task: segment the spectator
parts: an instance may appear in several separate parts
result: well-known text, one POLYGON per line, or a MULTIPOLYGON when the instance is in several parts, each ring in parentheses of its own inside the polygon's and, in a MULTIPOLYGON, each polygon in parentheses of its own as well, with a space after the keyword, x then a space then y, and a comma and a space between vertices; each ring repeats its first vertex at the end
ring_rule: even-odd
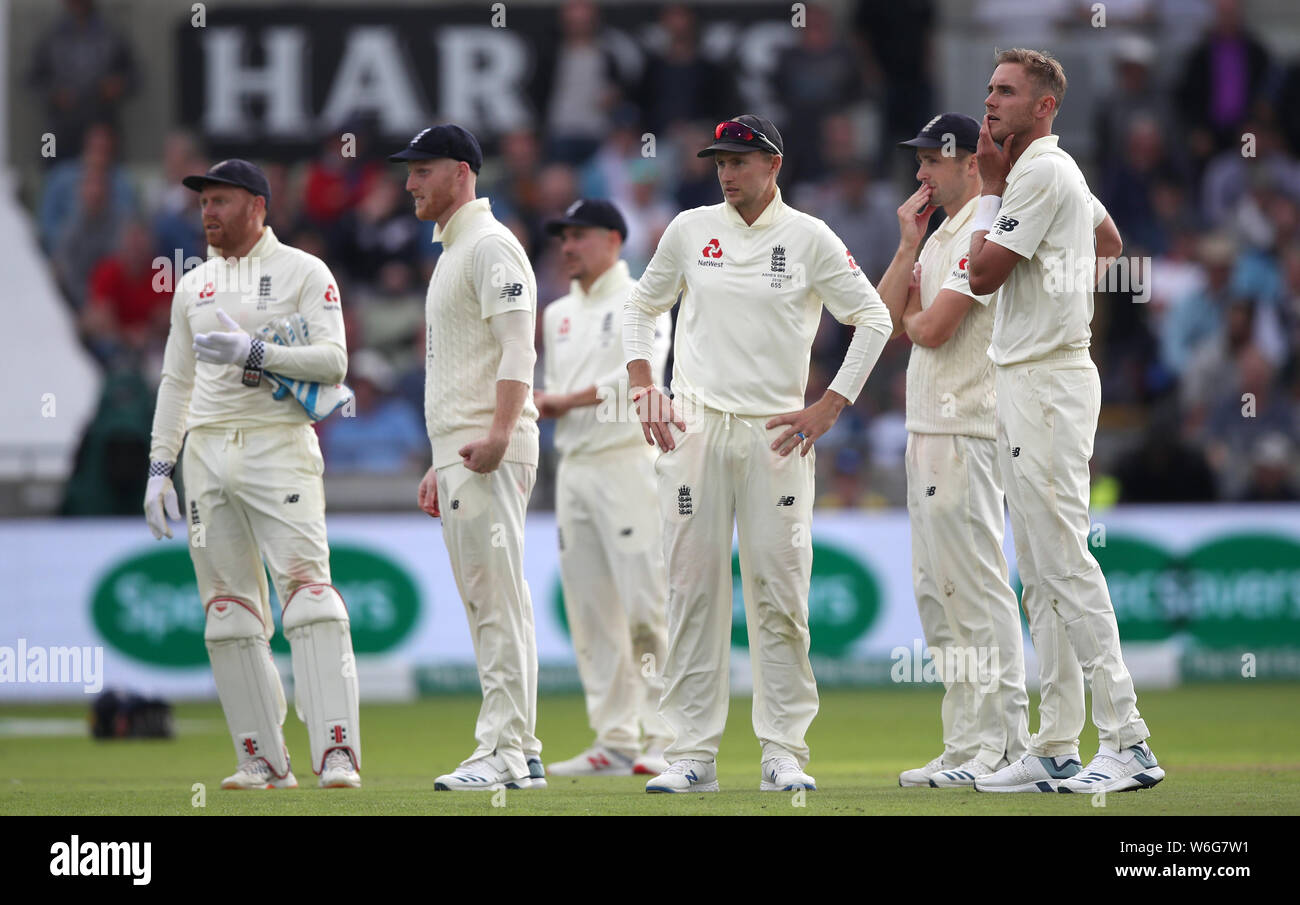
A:
POLYGON ((861 98, 865 72, 859 55, 854 48, 837 37, 833 19, 825 7, 815 3, 806 6, 806 23, 799 32, 799 43, 782 50, 777 57, 774 76, 785 111, 784 135, 787 154, 783 172, 792 183, 821 172, 824 164, 820 139, 820 123, 827 115, 844 113, 861 98))
POLYGON ((738 115, 740 106, 733 77, 727 69, 705 59, 699 49, 696 15, 688 6, 676 3, 663 7, 659 22, 661 37, 660 48, 649 55, 638 93, 638 103, 650 131, 663 135, 675 123, 700 119, 719 119, 718 111, 729 111, 721 116, 738 115))
POLYGON ((1098 160, 1104 170, 1118 163, 1121 159, 1125 136, 1130 135, 1133 122, 1138 119, 1154 122, 1162 137, 1171 134, 1164 99, 1154 82, 1152 69, 1157 53, 1155 44, 1139 35, 1120 35, 1113 44, 1113 88, 1095 103, 1094 126, 1098 160))
POLYGON ((615 106, 620 96, 615 63, 611 54, 601 46, 598 38, 599 14, 596 5, 588 0, 566 0, 558 11, 561 33, 555 61, 549 72, 549 83, 544 87, 549 158, 579 167, 593 155, 608 130, 608 111, 615 106))
POLYGON ((661 235, 678 212, 659 192, 658 168, 653 160, 644 159, 636 162, 631 171, 630 197, 617 203, 627 222, 628 233, 622 254, 633 276, 639 276, 652 257, 661 235))
POLYGON ((408 262, 416 256, 420 232, 419 221, 410 216, 409 201, 400 184, 387 174, 372 181, 362 198, 342 216, 337 227, 338 240, 335 258, 352 279, 371 283, 386 265, 393 262, 408 262))
POLYGON ((1215 498, 1215 482, 1214 475, 1199 447, 1183 439, 1176 407, 1171 405, 1152 414, 1141 444, 1121 458, 1114 474, 1120 485, 1119 499, 1123 503, 1212 502, 1215 498))
POLYGON ((1166 151, 1164 135, 1157 118, 1141 115, 1130 118, 1128 128, 1124 136, 1122 156, 1108 167, 1099 194, 1108 211, 1117 224, 1123 224, 1123 235, 1127 252, 1136 255, 1147 255, 1163 251, 1168 241, 1157 213, 1155 199, 1157 180, 1168 177, 1175 166, 1166 151))
POLYGON ((1163 318, 1160 327, 1160 353, 1163 366, 1174 375, 1181 375, 1199 345, 1213 337, 1222 327, 1222 315, 1233 299, 1231 280, 1237 247, 1231 237, 1221 234, 1215 234, 1200 240, 1196 257, 1202 269, 1204 282, 1197 288, 1176 300, 1163 318))
POLYGON ((1250 478, 1242 498, 1242 502, 1300 502, 1300 494, 1297 490, 1291 474, 1294 448, 1288 437, 1278 434, 1271 434, 1263 437, 1257 442, 1252 459, 1250 478))
POLYGON ((1275 371, 1266 358, 1251 346, 1239 353, 1237 365, 1240 381, 1238 387, 1222 389, 1211 409, 1204 436, 1209 459, 1218 477, 1220 498, 1239 500, 1247 491, 1253 459, 1260 442, 1271 435, 1281 436, 1291 445, 1298 440, 1295 408, 1275 380, 1275 371))
POLYGON ((94 123, 104 123, 116 128, 119 108, 134 86, 135 74, 130 46, 99 14, 92 0, 65 0, 66 14, 37 42, 28 76, 29 83, 46 103, 47 129, 56 136, 57 157, 66 159, 81 155, 86 132, 94 123))
POLYGON ((375 285, 359 293, 353 306, 366 348, 380 354, 386 363, 399 374, 418 367, 423 372, 423 348, 417 349, 411 342, 412 335, 424 336, 425 295, 416 284, 416 273, 408 261, 393 258, 379 268, 375 285))
POLYGON ((109 198, 109 176, 103 169, 83 169, 78 196, 78 205, 72 217, 64 226, 53 255, 52 262, 60 288, 78 313, 85 304, 89 277, 95 265, 117 247, 121 226, 126 218, 125 213, 115 209, 109 198))
POLYGON ((152 343, 165 342, 169 323, 171 290, 158 279, 160 272, 153 266, 154 250, 151 232, 141 222, 131 221, 123 227, 115 253, 100 260, 91 272, 88 289, 88 301, 80 316, 80 332, 88 348, 104 366, 137 365, 152 343))
POLYGON ((349 417, 346 412, 324 422, 322 429, 323 454, 329 473, 401 474, 417 472, 428 459, 429 447, 423 424, 402 400, 391 395, 394 385, 394 371, 377 352, 363 348, 351 355, 347 382, 355 394, 355 414, 349 417))
POLYGON ((892 259, 897 242, 897 207, 900 202, 891 186, 873 181, 865 160, 839 167, 815 204, 809 208, 814 215, 825 221, 844 242, 867 277, 874 282, 880 279, 892 259))
POLYGON ((207 244, 203 234, 197 193, 183 186, 180 181, 188 175, 207 171, 208 163, 201 153, 193 135, 185 131, 174 131, 165 138, 163 148, 162 182, 155 186, 149 208, 152 212, 152 226, 155 251, 172 260, 179 250, 182 261, 192 258, 205 259, 207 244))
POLYGON ((1269 73, 1270 59, 1266 49, 1242 24, 1239 0, 1216 0, 1213 24, 1200 43, 1188 55, 1177 90, 1176 99, 1194 159, 1202 163, 1214 153, 1235 146, 1240 149, 1243 127, 1263 93, 1269 73))
MULTIPOLYGON (((329 235, 343 214, 358 203, 376 179, 383 178, 386 171, 380 162, 366 160, 360 156, 343 156, 343 146, 338 136, 330 133, 323 141, 317 155, 308 168, 302 193, 303 203, 303 215, 316 227, 325 231, 329 235)), ((360 147, 353 149, 360 155, 360 147)))
POLYGON ((115 217, 125 217, 134 210, 134 192, 124 171, 115 160, 116 136, 112 127, 104 123, 97 123, 87 128, 81 156, 58 164, 49 172, 41 198, 38 221, 42 246, 49 253, 53 253, 70 219, 77 209, 85 173, 90 170, 107 174, 109 196, 107 205, 115 217))

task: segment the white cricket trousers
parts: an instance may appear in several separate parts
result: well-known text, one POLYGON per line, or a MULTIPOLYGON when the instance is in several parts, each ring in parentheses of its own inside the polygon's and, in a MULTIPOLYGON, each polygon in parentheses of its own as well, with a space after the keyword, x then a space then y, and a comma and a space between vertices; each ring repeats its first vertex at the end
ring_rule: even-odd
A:
POLYGON ((907 498, 911 532, 914 589, 924 636, 945 689, 941 710, 945 762, 958 765, 974 757, 995 768, 1004 756, 1012 762, 1025 754, 1028 741, 1028 709, 1019 604, 1009 584, 1007 564, 1002 550, 1004 531, 1003 493, 995 440, 967 436, 909 433, 906 450, 907 498))
POLYGON ((200 427, 188 432, 182 458, 182 476, 188 510, 182 514, 190 530, 190 550, 201 598, 205 603, 216 597, 235 597, 252 605, 263 622, 264 636, 269 640, 274 629, 263 557, 282 606, 301 584, 331 582, 322 476, 323 462, 316 434, 308 424, 233 429, 200 427))
POLYGON ((541 744, 536 737, 537 654, 532 603, 523 565, 525 512, 536 477, 536 466, 506 461, 489 474, 477 474, 459 463, 437 469, 438 500, 443 534, 456 583, 464 605, 475 652, 483 700, 475 728, 477 748, 464 763, 497 753, 502 757, 513 779, 528 777, 527 757, 541 756, 541 744))
MULTIPOLYGON (((188 432, 181 461, 190 549, 200 595, 205 607, 217 598, 235 598, 261 621, 256 655, 261 661, 260 675, 237 677, 214 669, 218 691, 239 756, 245 756, 238 740, 251 727, 276 736, 260 740, 271 751, 283 747, 282 726, 287 708, 283 689, 268 644, 274 630, 266 574, 269 570, 282 609, 301 585, 331 584, 322 476, 323 462, 316 434, 308 424, 236 428, 198 427, 188 432), (258 724, 249 713, 269 713, 270 724, 258 724)), ((313 768, 317 773, 324 767, 317 755, 326 726, 313 725, 303 707, 305 691, 314 677, 296 674, 298 711, 313 740, 313 768)), ((358 699, 356 672, 330 677, 331 701, 358 699)), ((349 739, 356 765, 360 764, 360 738, 349 739)), ((343 644, 350 654, 350 637, 343 644)))
POLYGON ((661 672, 667 649, 665 606, 667 591, 661 527, 656 498, 655 451, 647 445, 633 445, 590 455, 566 455, 558 466, 556 504, 560 566, 566 612, 585 695, 590 725, 596 734, 596 744, 633 755, 645 748, 665 748, 671 740, 671 732, 658 711, 663 685, 661 672))
POLYGON ((1097 370, 1085 349, 1057 353, 1048 359, 995 369, 999 453, 1023 590, 1022 602, 1040 663, 1041 700, 1039 730, 1030 738, 1029 753, 1043 757, 1077 753, 1085 715, 1084 678, 1088 680, 1093 699, 1093 717, 1101 744, 1118 751, 1143 741, 1150 734, 1138 711, 1132 678, 1123 662, 1116 619, 1103 573, 1089 549, 1089 467, 1100 408, 1100 384, 1097 370))
POLYGON ((819 700, 809 657, 808 599, 813 554, 811 532, 815 454, 780 456, 769 447, 787 427, 764 428, 771 416, 740 417, 697 406, 691 432, 673 431, 676 448, 657 457, 656 468, 668 577, 667 619, 669 646, 664 671, 665 689, 660 711, 676 738, 665 754, 668 760, 715 761, 728 710, 733 591, 731 561, 733 522, 738 531, 743 594, 753 676, 753 727, 762 749, 762 759, 788 754, 803 768, 810 755, 804 736, 818 710, 819 700))

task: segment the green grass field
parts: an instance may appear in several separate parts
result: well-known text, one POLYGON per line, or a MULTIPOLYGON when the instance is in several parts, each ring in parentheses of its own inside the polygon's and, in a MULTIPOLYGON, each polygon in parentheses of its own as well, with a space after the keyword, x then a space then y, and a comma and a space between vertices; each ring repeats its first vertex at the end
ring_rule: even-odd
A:
MULTIPOLYGON (((96 742, 87 737, 14 735, 19 721, 80 718, 85 709, 75 706, 0 706, 0 814, 44 815, 323 814, 707 814, 731 815, 1120 814, 1228 815, 1300 813, 1300 722, 1295 715, 1300 686, 1246 682, 1141 693, 1141 711, 1156 733, 1150 741, 1169 777, 1153 790, 1107 796, 1104 807, 1094 807, 1090 796, 981 794, 965 790, 900 789, 897 772, 923 763, 938 752, 938 692, 930 687, 824 691, 821 712, 809 735, 819 792, 805 794, 801 807, 794 793, 758 793, 758 748, 752 734, 748 698, 735 698, 718 760, 721 795, 645 795, 643 778, 551 779, 548 790, 508 792, 500 808, 488 793, 435 793, 432 779, 470 753, 476 697, 427 698, 411 704, 366 706, 363 711, 365 786, 362 790, 319 790, 310 771, 307 739, 291 708, 286 730, 301 788, 274 792, 222 792, 218 782, 235 767, 233 750, 217 704, 180 704, 176 709, 179 736, 171 741, 96 742), (206 806, 193 806, 195 783, 206 784, 206 806)), ((539 702, 539 730, 548 760, 571 757, 590 741, 579 696, 543 696, 539 702)), ((1096 749, 1096 733, 1089 725, 1080 744, 1085 762, 1096 749)))

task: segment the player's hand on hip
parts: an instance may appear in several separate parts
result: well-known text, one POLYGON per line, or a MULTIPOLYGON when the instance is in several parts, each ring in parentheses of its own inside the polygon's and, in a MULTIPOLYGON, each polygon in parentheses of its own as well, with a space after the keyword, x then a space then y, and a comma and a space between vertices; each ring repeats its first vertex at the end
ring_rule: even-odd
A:
POLYGON ((787 424, 787 428, 770 447, 782 456, 786 456, 796 448, 800 448, 800 456, 806 456, 813 448, 814 441, 829 431, 836 421, 839 413, 848 400, 828 390, 822 399, 801 411, 779 415, 768 421, 765 426, 768 430, 787 424))
POLYGON ((193 348, 199 361, 217 364, 244 364, 249 356, 252 338, 249 334, 241 330, 238 324, 221 309, 215 311, 218 319, 228 332, 212 332, 195 334, 193 348))
POLYGON ((655 386, 637 388, 633 393, 633 400, 636 405, 644 436, 648 444, 657 445, 661 451, 666 452, 675 448, 676 443, 671 433, 670 425, 674 425, 684 432, 686 428, 685 420, 675 411, 671 400, 655 386))
POLYGON ((155 539, 170 538, 174 535, 168 523, 168 518, 180 520, 178 500, 171 478, 165 475, 151 475, 148 480, 144 502, 144 507, 147 523, 155 539))
POLYGON ((440 517, 440 512, 438 504, 438 494, 436 469, 431 466, 419 484, 418 493, 418 504, 420 509, 435 518, 440 517))
POLYGON ((1006 135, 1000 150, 992 138, 987 113, 982 121, 976 150, 977 163, 982 181, 984 193, 1002 195, 1011 166, 1010 153, 1015 134, 1006 135))
POLYGON ((914 248, 919 245, 924 236, 930 219, 937 206, 931 203, 932 187, 928 184, 923 183, 918 190, 897 209, 900 231, 900 245, 914 248))
POLYGON ((490 434, 486 439, 469 442, 458 451, 466 468, 476 473, 487 474, 495 470, 500 464, 508 447, 509 440, 508 436, 498 437, 490 434))

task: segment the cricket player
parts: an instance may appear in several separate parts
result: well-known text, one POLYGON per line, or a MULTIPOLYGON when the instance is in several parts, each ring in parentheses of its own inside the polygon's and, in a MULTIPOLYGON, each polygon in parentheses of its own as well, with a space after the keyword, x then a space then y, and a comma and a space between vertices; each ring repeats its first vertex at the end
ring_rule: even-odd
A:
POLYGON ((925 638, 945 688, 941 711, 944 751, 927 765, 900 773, 900 787, 964 787, 1022 757, 1028 743, 1028 707, 1018 600, 1010 586, 1003 548, 1003 492, 995 439, 993 366, 987 354, 994 316, 993 297, 973 294, 968 283, 968 256, 973 215, 981 190, 975 155, 980 123, 965 114, 947 113, 932 118, 915 138, 900 144, 916 149, 920 187, 898 210, 901 237, 896 254, 878 287, 898 332, 906 332, 913 344, 907 368, 906 425, 908 432, 906 467, 915 595, 925 638), (909 281, 931 215, 942 207, 947 217, 925 243, 919 258, 919 286, 909 281))
POLYGON ((347 370, 346 340, 337 284, 326 265, 314 256, 280 243, 264 221, 271 198, 266 176, 252 163, 232 158, 182 182, 197 193, 210 257, 180 279, 173 297, 170 327, 153 425, 145 513, 155 538, 172 535, 166 517, 180 517, 171 477, 184 440, 183 470, 191 553, 205 614, 205 638, 216 685, 239 761, 237 771, 221 783, 224 789, 296 788, 282 729, 287 702, 267 644, 274 630, 264 560, 282 605, 282 625, 292 651, 296 709, 309 732, 313 768, 322 787, 359 787, 361 758, 358 689, 347 609, 331 580, 320 448, 306 411, 294 398, 275 398, 262 371, 301 381, 337 385, 347 370), (286 314, 303 316, 311 344, 288 348, 255 338, 261 324, 286 314))
POLYGON ((809 658, 808 599, 812 564, 811 515, 814 492, 814 444, 857 396, 891 332, 888 311, 844 244, 823 222, 786 206, 776 183, 783 159, 782 138, 769 119, 745 114, 717 125, 714 142, 698 156, 713 156, 725 202, 682 212, 671 222, 625 307, 624 342, 629 378, 645 438, 663 451, 655 463, 669 586, 667 617, 669 638, 661 713, 675 736, 665 755, 671 767, 647 783, 647 792, 717 791, 716 754, 727 716, 732 605, 731 546, 734 525, 738 527, 743 592, 753 674, 753 726, 761 746, 761 790, 816 789, 814 778, 805 772, 810 753, 804 737, 819 705, 809 658), (824 304, 838 321, 857 327, 842 366, 822 398, 804 407, 810 350, 824 304), (672 400, 654 384, 651 366, 656 321, 680 297, 672 400))
POLYGON ((1155 786, 1165 775, 1145 740, 1151 735, 1138 710, 1133 681, 1123 661, 1115 616, 1103 573, 1089 549, 1089 467, 1100 406, 1100 383, 1089 353, 1097 261, 1117 255, 1122 244, 1112 227, 1094 252, 1095 209, 1084 176, 1050 130, 1067 86, 1062 66, 1047 53, 1014 48, 997 54, 976 154, 983 183, 970 246, 969 285, 974 293, 998 295, 989 355, 995 366, 997 441, 1023 587, 1023 603, 1040 663, 1040 724, 1024 757, 973 784, 979 791, 1122 791, 1155 786), (1085 719, 1083 678, 1091 687, 1100 750, 1086 768, 1080 769, 1077 740, 1085 719))
POLYGON ((483 160, 477 138, 459 126, 444 123, 424 130, 388 160, 408 164, 407 184, 418 219, 436 222, 434 241, 443 244, 427 293, 425 414, 433 462, 418 488, 419 508, 442 521, 442 531, 474 644, 483 699, 475 731, 477 747, 453 772, 436 777, 434 789, 457 791, 545 788, 540 742, 535 737, 537 660, 532 601, 523 573, 524 518, 538 463, 537 413, 531 393, 535 355, 536 282, 520 242, 492 214, 488 198, 476 198, 476 179, 483 160))
MULTIPOLYGON (((657 711, 663 687, 660 671, 667 646, 665 607, 667 591, 660 523, 656 505, 655 452, 645 444, 638 422, 617 416, 628 391, 622 344, 623 307, 634 282, 620 253, 628 232, 625 219, 614 204, 601 200, 580 200, 546 226, 547 233, 560 238, 563 263, 572 281, 570 293, 545 306, 543 320, 545 392, 534 395, 541 417, 557 417, 556 446, 559 456, 556 497, 561 576, 565 604, 595 743, 576 757, 549 765, 548 773, 560 776, 658 774, 669 768, 663 756, 672 734, 657 711)), ((656 323, 651 371, 658 385, 662 380, 671 341, 671 318, 663 313, 656 323)))

